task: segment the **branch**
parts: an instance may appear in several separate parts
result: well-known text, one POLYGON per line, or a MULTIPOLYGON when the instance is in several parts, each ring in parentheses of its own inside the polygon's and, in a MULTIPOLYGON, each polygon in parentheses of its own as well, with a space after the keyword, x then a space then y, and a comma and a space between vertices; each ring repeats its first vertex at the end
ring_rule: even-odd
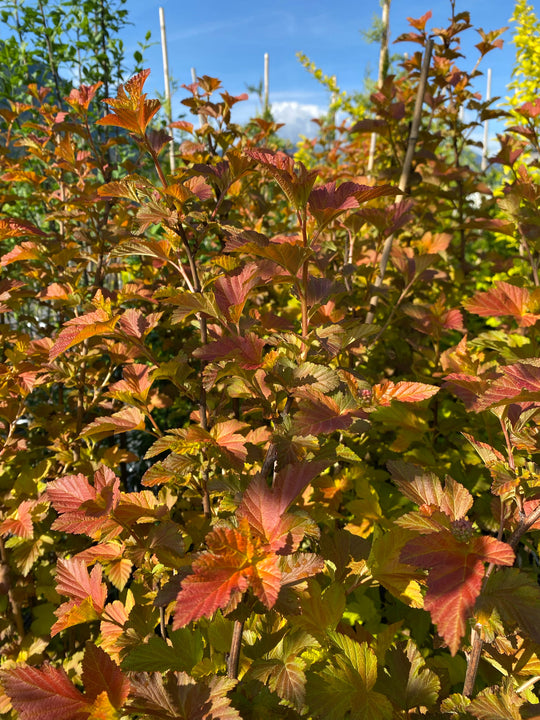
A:
MULTIPOLYGON (((398 186, 405 193, 409 180, 415 148, 418 137, 423 103, 433 46, 433 38, 428 38, 426 44, 412 123, 406 153, 398 186)), ((382 285, 394 238, 393 233, 386 238, 379 266, 379 274, 373 284, 376 291, 382 285)), ((375 310, 378 303, 378 294, 375 292, 370 299, 369 308, 366 318, 366 325, 373 322, 375 310)))

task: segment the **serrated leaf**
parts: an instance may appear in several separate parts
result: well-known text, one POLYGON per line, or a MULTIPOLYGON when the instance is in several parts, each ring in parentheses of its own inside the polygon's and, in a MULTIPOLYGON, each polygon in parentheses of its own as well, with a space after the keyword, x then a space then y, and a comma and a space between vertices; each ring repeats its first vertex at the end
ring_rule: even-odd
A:
POLYGON ((301 628, 316 638, 325 637, 328 630, 335 630, 343 615, 346 605, 345 591, 340 583, 334 583, 327 587, 323 592, 318 582, 314 579, 309 579, 307 583, 307 591, 301 593, 299 599, 302 613, 291 617, 291 624, 301 628))
POLYGON ((265 341, 260 338, 253 333, 247 333, 243 336, 233 336, 223 337, 204 346, 196 349, 193 353, 194 356, 206 361, 210 361, 230 359, 238 361, 239 367, 246 370, 254 370, 260 368, 263 363, 262 358, 265 341))
POLYGON ((532 359, 526 362, 522 362, 500 367, 500 376, 492 382, 476 403, 475 410, 479 411, 495 405, 507 405, 512 403, 531 400, 540 403, 540 360, 532 359))
POLYGON ((384 665, 384 672, 378 679, 377 688, 399 708, 408 712, 412 709, 422 707, 431 707, 436 703, 441 686, 438 676, 427 668, 424 659, 413 642, 409 640, 406 644, 402 643, 389 649, 385 654, 384 665))
POLYGON ((112 108, 113 112, 96 121, 99 125, 104 125, 121 127, 138 135, 144 135, 149 122, 158 111, 161 106, 160 100, 146 100, 146 94, 141 91, 151 70, 144 70, 118 86, 116 99, 106 99, 105 102, 112 108))
POLYGON ((92 597, 88 597, 83 600, 71 600, 60 605, 54 612, 58 619, 51 628, 51 638, 66 629, 77 625, 94 621, 99 619, 100 615, 95 609, 92 597))
POLYGON ((518 568, 500 569, 490 576, 478 601, 477 609, 485 613, 498 612, 505 625, 510 628, 519 627, 534 643, 540 643, 540 589, 535 578, 531 578, 518 568))
POLYGON ((215 677, 207 684, 197 682, 183 672, 176 672, 164 677, 156 673, 150 674, 146 673, 134 674, 131 680, 133 698, 130 703, 130 709, 134 712, 147 717, 165 720, 224 720, 242 720, 237 710, 231 706, 227 693, 235 686, 236 681, 223 677, 215 677))
POLYGON ((479 693, 477 697, 467 706, 467 712, 480 720, 518 720, 522 717, 519 709, 524 700, 515 693, 511 688, 503 692, 502 688, 497 694, 492 688, 487 688, 479 693))
POLYGON ((285 512, 302 488, 318 473, 319 463, 310 468, 308 463, 298 470, 301 474, 294 484, 285 482, 283 473, 277 477, 273 489, 268 486, 265 479, 260 475, 253 479, 245 492, 241 503, 237 511, 237 517, 246 519, 250 527, 272 551, 289 554, 295 551, 303 538, 306 523, 296 516, 285 512))
POLYGON ((428 590, 424 599, 424 606, 430 613, 439 633, 448 644, 453 656, 459 648, 461 639, 465 632, 467 620, 471 617, 475 602, 480 592, 484 575, 484 563, 489 562, 498 565, 512 565, 515 558, 512 548, 507 544, 487 536, 476 536, 465 542, 460 542, 450 531, 445 530, 426 536, 421 536, 407 542, 400 555, 401 561, 428 570, 427 586, 428 590))
POLYGON ((400 381, 396 383, 387 380, 382 383, 372 386, 372 403, 377 406, 389 406, 392 400, 412 403, 421 401, 430 398, 439 391, 439 387, 416 382, 400 381))
POLYGON ((359 643, 339 633, 332 633, 330 637, 343 653, 336 655, 333 661, 321 672, 310 676, 308 680, 307 695, 310 706, 317 716, 335 720, 342 720, 345 716, 355 720, 390 720, 393 716, 392 705, 386 697, 373 689, 377 676, 377 659, 374 653, 365 642, 359 643))
POLYGON ((171 670, 188 671, 192 669, 193 665, 188 666, 185 657, 175 648, 166 643, 163 638, 155 637, 151 637, 148 642, 138 645, 131 650, 122 661, 122 668, 129 671, 152 672, 166 672, 171 670))
POLYGON ((0 257, 0 266, 5 267, 14 262, 24 260, 32 259, 32 260, 41 258, 42 252, 39 246, 35 242, 28 241, 15 246, 12 250, 0 257))
POLYGON ((309 389, 309 393, 302 393, 302 401, 299 408, 293 419, 293 426, 296 433, 303 436, 325 434, 348 428, 354 420, 352 409, 343 409, 337 401, 320 392, 309 389))
POLYGON ((49 353, 49 359, 53 360, 68 349, 81 342, 87 339, 98 336, 111 335, 119 318, 115 317, 111 318, 107 312, 101 308, 96 309, 96 310, 68 321, 64 325, 64 329, 61 331, 49 353))
POLYGON ((24 665, 13 668, 2 672, 2 683, 16 710, 21 720, 87 720, 89 712, 89 706, 82 693, 75 688, 62 668, 55 668, 47 665, 40 669, 24 665))
POLYGON ((247 520, 241 519, 238 528, 217 527, 205 538, 208 550, 201 553, 192 565, 193 574, 184 579, 177 600, 173 628, 178 629, 203 616, 210 616, 219 608, 224 609, 232 603, 233 608, 240 599, 243 592, 251 586, 259 599, 269 608, 275 604, 281 583, 281 572, 279 568, 279 557, 272 552, 265 551, 260 539, 252 538, 247 520))
POLYGON ((293 207, 299 210, 305 207, 318 173, 317 169, 308 171, 301 162, 295 163, 293 158, 280 151, 276 152, 254 148, 250 148, 244 152, 251 158, 264 166, 279 184, 293 207))
POLYGON ((111 435, 127 432, 134 430, 144 430, 145 426, 145 416, 138 408, 132 407, 126 407, 111 416, 105 417, 99 417, 82 429, 81 436, 92 437, 96 439, 102 439, 111 435))
POLYGON ((101 567, 96 565, 89 574, 85 561, 59 558, 57 562, 56 587, 57 592, 75 600, 85 600, 88 596, 92 598, 95 608, 99 611, 103 610, 107 594, 106 586, 101 582, 102 572, 101 567))
POLYGON ((93 702, 101 693, 105 692, 112 706, 118 709, 122 707, 129 694, 129 682, 115 662, 100 648, 89 642, 86 647, 82 665, 82 678, 85 689, 85 695, 93 702))
POLYGON ((400 551, 411 537, 410 533, 398 527, 392 527, 389 532, 383 534, 374 539, 368 561, 368 565, 373 578, 394 595, 411 606, 417 608, 423 608, 423 598, 418 580, 424 579, 424 574, 400 560, 400 551))
POLYGON ((434 473, 426 472, 418 466, 400 461, 389 461, 388 466, 394 482, 403 494, 418 505, 422 509, 426 508, 426 514, 430 515, 433 510, 439 510, 446 514, 452 521, 464 517, 473 505, 473 497, 465 487, 448 476, 443 487, 439 479, 434 473))
POLYGON ((533 326, 540 317, 536 312, 539 307, 539 299, 537 291, 531 294, 528 289, 512 285, 506 282, 499 281, 495 287, 485 292, 478 292, 470 299, 463 302, 463 306, 470 312, 481 316, 490 317, 511 316, 516 319, 520 327, 533 326))

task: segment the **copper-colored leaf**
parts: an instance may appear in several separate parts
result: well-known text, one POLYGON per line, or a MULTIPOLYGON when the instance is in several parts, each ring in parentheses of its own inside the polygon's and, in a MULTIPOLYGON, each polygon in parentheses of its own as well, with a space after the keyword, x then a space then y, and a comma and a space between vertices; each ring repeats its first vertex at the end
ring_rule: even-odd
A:
POLYGON ((430 398, 439 391, 439 387, 417 382, 400 381, 396 383, 387 380, 372 387, 372 400, 374 405, 389 406, 392 400, 396 400, 402 402, 418 402, 430 398))
POLYGON ((448 529, 441 532, 415 538, 406 543, 400 555, 400 561, 429 570, 427 582, 428 590, 423 605, 429 612, 440 634, 448 644, 453 656, 458 650, 477 597, 480 592, 484 575, 484 563, 488 562, 500 565, 512 565, 515 558, 512 548, 507 544, 487 536, 475 536, 464 542, 460 541, 448 529))
POLYGON ((492 382, 476 403, 475 410, 482 410, 495 405, 507 405, 511 403, 530 400, 540 403, 540 360, 535 358, 526 361, 500 367, 500 376, 492 382))
POLYGON ((534 325, 540 316, 537 312, 540 307, 540 299, 536 291, 532 294, 527 288, 519 287, 500 280, 495 287, 485 292, 478 292, 470 299, 464 302, 463 306, 470 312, 482 316, 490 317, 511 316, 516 319, 520 328, 534 325))
POLYGON ((49 356, 50 360, 53 360, 68 349, 84 340, 92 337, 112 334, 118 318, 111 318, 105 310, 100 308, 87 314, 73 319, 66 322, 64 328, 57 337, 56 341, 50 351, 49 356))
POLYGON ((18 713, 21 720, 78 720, 87 720, 89 713, 89 706, 81 692, 75 688, 63 669, 46 665, 41 669, 24 665, 20 665, 3 672, 2 677, 2 683, 12 702, 13 706, 18 713))
POLYGON ((349 427, 353 421, 352 409, 342 408, 337 401, 321 392, 310 390, 309 393, 303 393, 299 410, 294 416, 293 422, 295 432, 300 435, 316 435, 329 433, 349 427))
POLYGON ((102 649, 97 647, 92 643, 88 643, 86 647, 82 667, 82 679, 84 684, 86 696, 91 700, 95 700, 102 692, 106 693, 113 707, 121 708, 129 695, 129 682, 119 667, 102 649))
POLYGON ((127 407, 109 417, 99 417, 80 431, 82 436, 92 436, 97 439, 101 439, 110 435, 127 432, 133 430, 143 430, 145 427, 145 417, 139 409, 134 407, 127 407))
POLYGON ((33 259, 39 259, 41 256, 41 251, 39 247, 36 243, 28 241, 15 246, 12 250, 4 255, 0 259, 0 266, 4 267, 14 262, 22 260, 33 259))
POLYGON ((247 520, 240 520, 238 528, 217 527, 206 538, 208 550, 200 554, 193 564, 193 574, 184 579, 177 600, 173 628, 177 629, 203 616, 210 616, 219 608, 225 609, 230 605, 235 606, 239 601, 243 592, 251 586, 258 597, 268 607, 273 607, 279 592, 281 580, 281 572, 279 568, 279 557, 271 552, 264 552, 260 541, 252 538, 247 520))

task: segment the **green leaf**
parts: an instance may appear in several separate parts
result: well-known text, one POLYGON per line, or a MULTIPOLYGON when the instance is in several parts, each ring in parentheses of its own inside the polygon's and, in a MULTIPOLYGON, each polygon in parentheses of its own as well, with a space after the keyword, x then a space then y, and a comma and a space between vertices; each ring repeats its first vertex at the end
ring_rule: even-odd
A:
POLYGON ((307 695, 310 707, 315 716, 332 720, 342 720, 346 717, 356 720, 389 720, 393 715, 392 705, 385 696, 373 690, 377 677, 377 659, 375 654, 366 643, 358 643, 347 636, 336 633, 329 633, 331 640, 341 650, 322 672, 311 674, 308 680, 307 695))
POLYGON ((170 670, 188 672, 203 658, 203 647, 202 636, 199 630, 180 629, 170 634, 172 646, 167 643, 163 638, 155 637, 150 638, 149 642, 137 646, 129 652, 122 662, 123 670, 153 672, 166 672, 170 670))
POLYGON ((536 643, 540 643, 540 589, 535 578, 530 577, 517 568, 502 568, 490 576, 477 602, 477 611, 481 614, 490 614, 496 610, 505 624, 510 628, 518 627, 523 631, 536 643))
POLYGON ((497 693, 493 689, 489 688, 480 693, 471 703, 466 710, 480 720, 518 720, 522 717, 519 708, 524 701, 511 689, 497 693))
POLYGON ((406 645, 402 643, 386 652, 384 667, 384 673, 379 677, 377 688, 399 708, 406 711, 422 706, 431 707, 436 703, 440 689, 440 681, 437 675, 426 667, 424 659, 413 642, 409 640, 406 645))

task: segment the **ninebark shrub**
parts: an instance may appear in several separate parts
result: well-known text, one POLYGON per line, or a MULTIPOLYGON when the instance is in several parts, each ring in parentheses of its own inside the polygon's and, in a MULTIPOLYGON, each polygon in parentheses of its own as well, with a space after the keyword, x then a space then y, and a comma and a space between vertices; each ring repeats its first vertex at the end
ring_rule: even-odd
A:
MULTIPOLYGON (((382 718, 435 717, 519 718, 536 717, 540 597, 537 574, 540 485, 537 465, 540 365, 537 358, 539 185, 521 155, 537 143, 538 102, 517 108, 521 123, 509 129, 494 160, 508 171, 494 188, 477 167, 471 135, 485 119, 502 114, 475 94, 470 84, 479 71, 458 68, 460 34, 471 26, 464 12, 435 34, 420 128, 406 187, 400 186, 430 17, 410 21, 419 50, 372 98, 373 118, 343 125, 299 161, 276 149, 275 122, 258 118, 245 129, 231 122, 232 96, 208 75, 188 87, 184 105, 203 122, 173 122, 183 137, 174 174, 167 168, 169 134, 153 125, 160 103, 145 94, 146 69, 121 86, 95 124, 97 84, 73 90, 60 107, 45 89, 30 85, 28 99, 0 111, 3 122, 0 301, 2 310, 0 500, 2 711, 25 720, 116 718, 382 718), (378 133, 375 177, 365 177, 370 133, 378 133), (388 269, 380 261, 392 239, 388 269)), ((479 59, 500 45, 499 34, 480 31, 479 59)))

